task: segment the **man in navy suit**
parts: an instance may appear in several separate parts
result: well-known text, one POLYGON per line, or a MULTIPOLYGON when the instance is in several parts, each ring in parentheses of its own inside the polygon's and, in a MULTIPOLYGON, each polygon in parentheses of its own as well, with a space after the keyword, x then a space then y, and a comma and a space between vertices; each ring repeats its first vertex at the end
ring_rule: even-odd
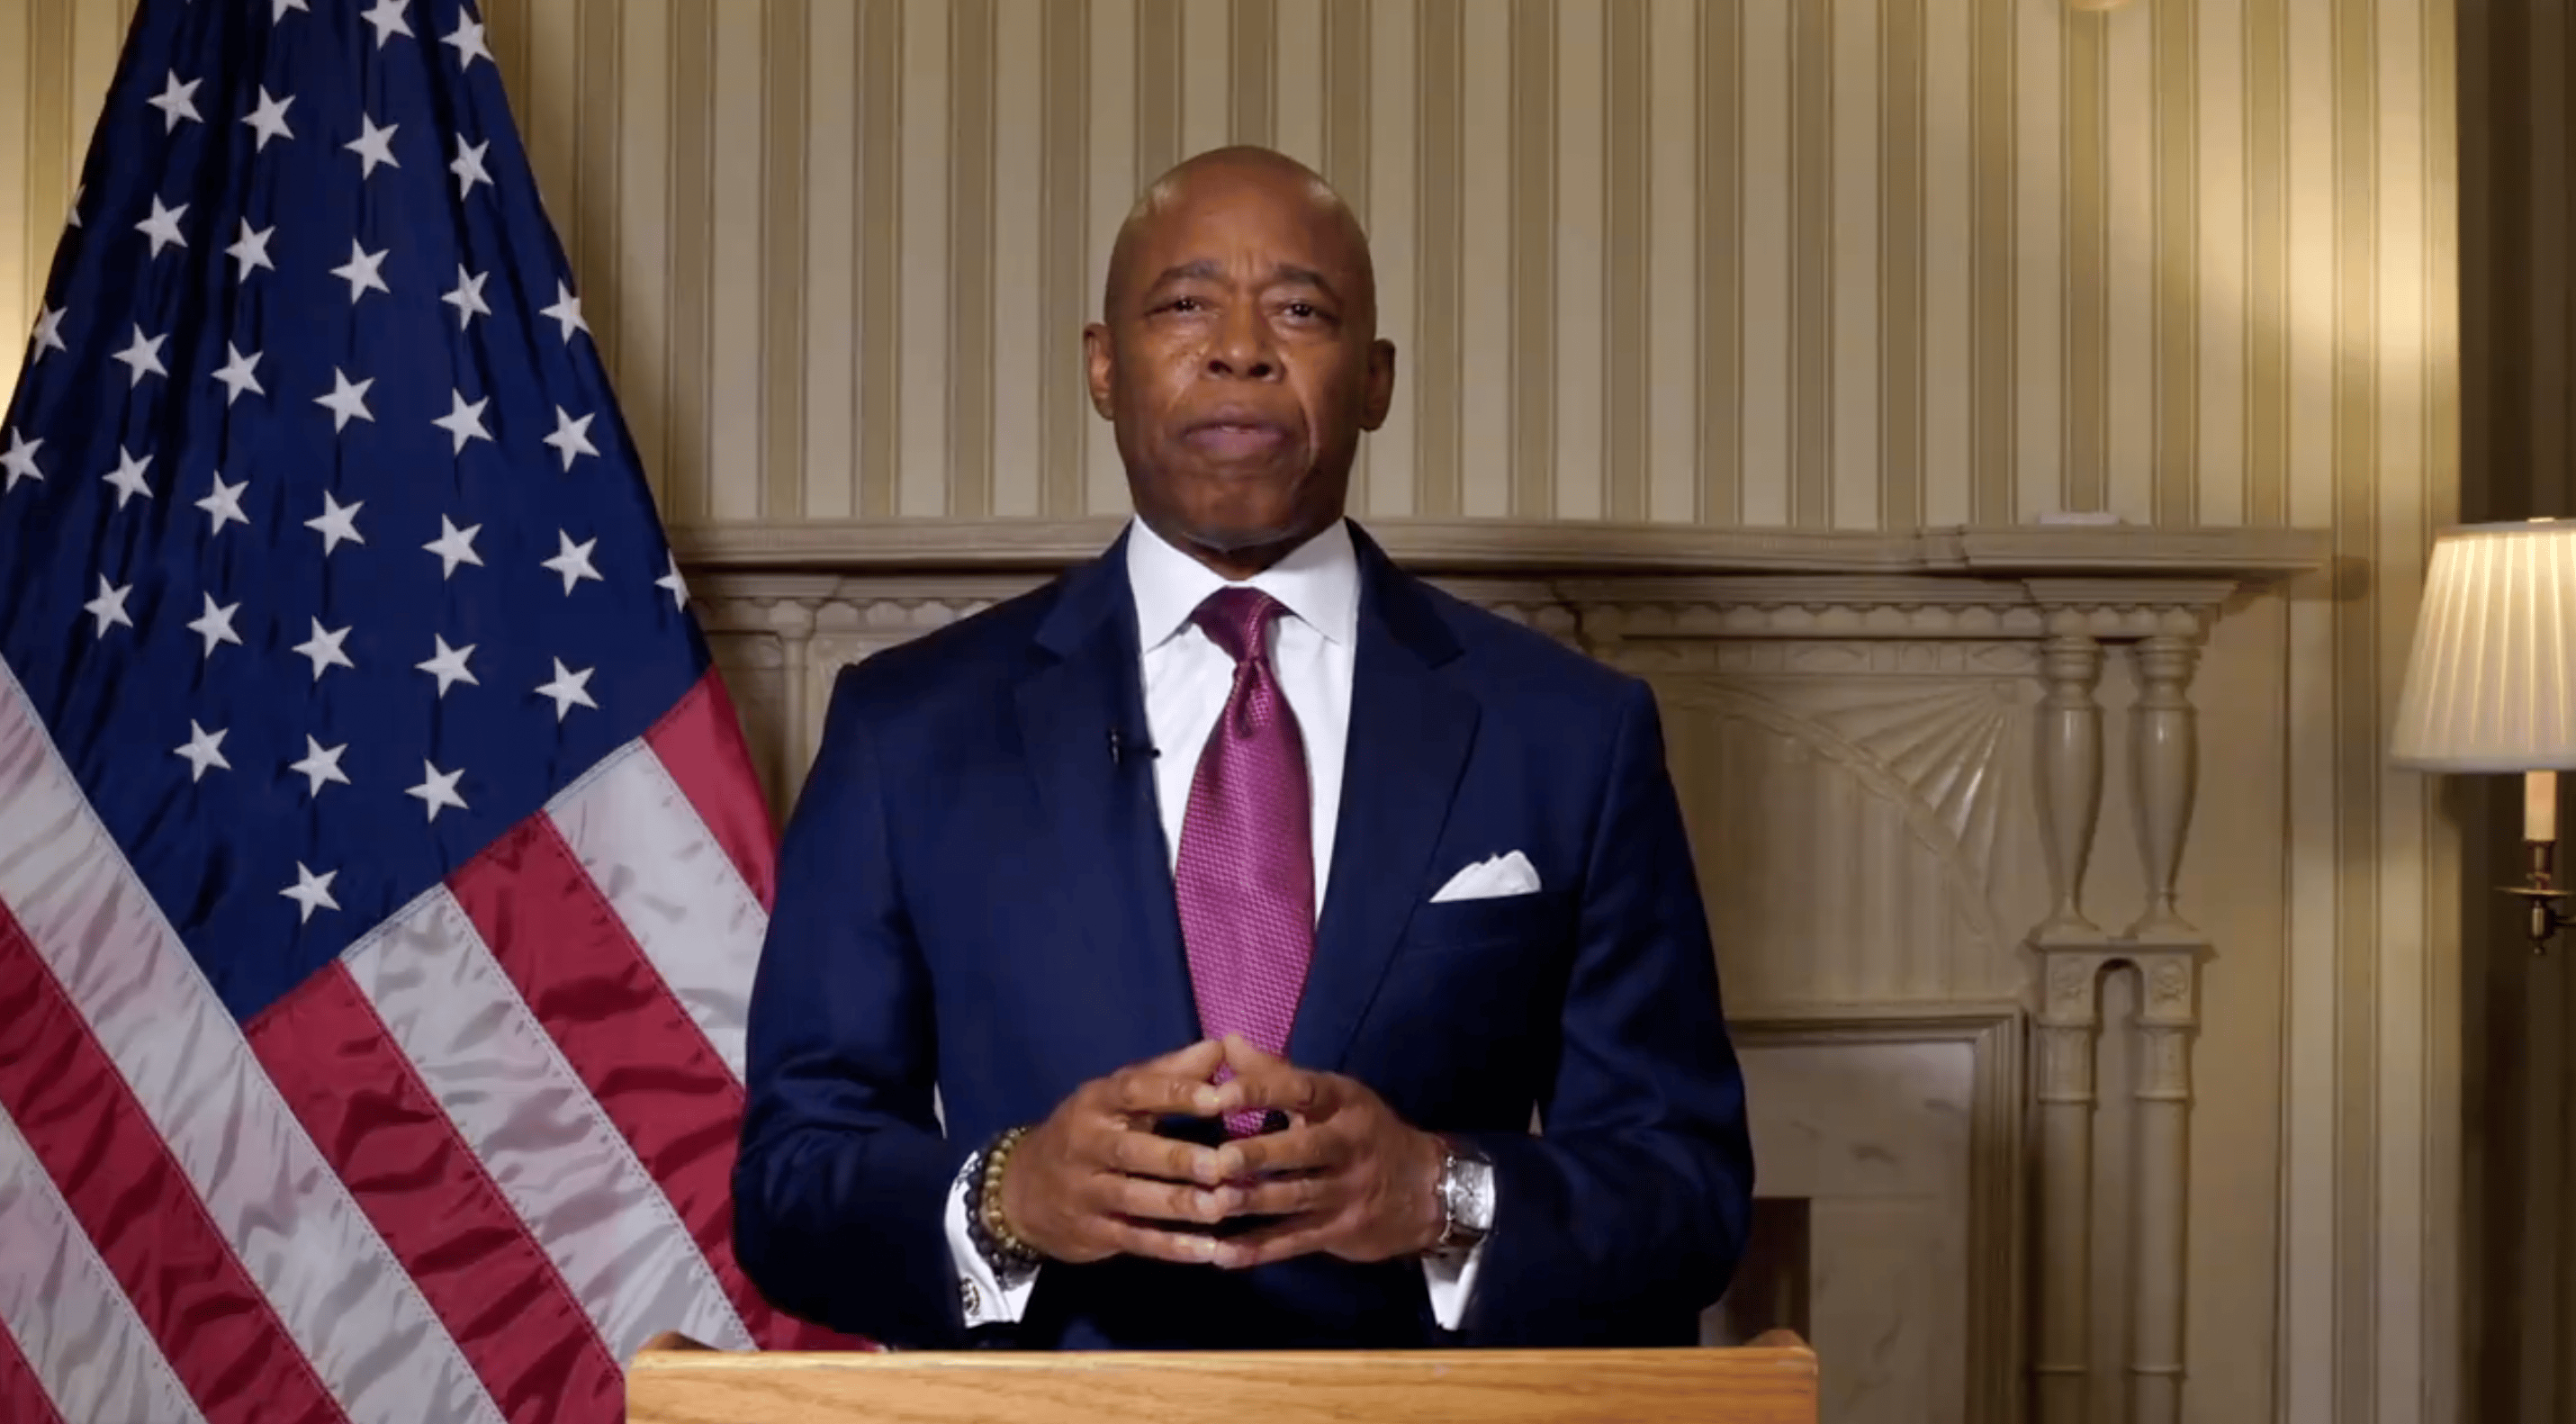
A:
POLYGON ((1753 1181, 1742 1082, 1723 1020, 1707 923, 1648 688, 1404 574, 1342 512, 1358 435, 1381 424, 1393 396, 1394 348, 1377 337, 1372 268, 1359 224, 1311 170, 1264 149, 1202 154, 1156 183, 1120 233, 1086 356, 1095 405, 1114 424, 1137 515, 1106 556, 1022 597, 845 670, 782 853, 775 911, 750 1010, 747 1117, 735 1177, 737 1251, 749 1275, 780 1309, 899 1347, 1235 1348, 1690 1344, 1743 1250, 1753 1181))

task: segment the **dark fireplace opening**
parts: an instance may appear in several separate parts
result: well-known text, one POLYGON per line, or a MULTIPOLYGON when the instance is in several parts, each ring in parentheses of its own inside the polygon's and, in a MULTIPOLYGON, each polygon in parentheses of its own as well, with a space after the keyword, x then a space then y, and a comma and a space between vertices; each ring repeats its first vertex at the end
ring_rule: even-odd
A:
POLYGON ((1809 1341, 1814 1339, 1809 1320, 1810 1276, 1810 1201, 1806 1198, 1755 1198, 1747 1250, 1724 1296, 1702 1317, 1701 1344, 1711 1346, 1744 1345, 1768 1329, 1786 1329, 1809 1341))

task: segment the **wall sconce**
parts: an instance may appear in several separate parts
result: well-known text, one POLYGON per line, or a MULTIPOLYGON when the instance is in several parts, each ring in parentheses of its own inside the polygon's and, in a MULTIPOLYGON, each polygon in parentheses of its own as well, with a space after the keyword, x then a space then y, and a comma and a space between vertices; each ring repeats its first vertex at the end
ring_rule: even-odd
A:
POLYGON ((2523 522, 2464 526, 2442 532, 2433 547, 2392 740, 2390 761, 2413 769, 2458 773, 2521 773, 2525 788, 2525 881, 2498 889, 2528 904, 2527 934, 2534 952, 2544 952, 2559 929, 2575 921, 2559 907, 2569 894, 2555 885, 2558 770, 2576 768, 2576 522, 2536 519, 2523 522))

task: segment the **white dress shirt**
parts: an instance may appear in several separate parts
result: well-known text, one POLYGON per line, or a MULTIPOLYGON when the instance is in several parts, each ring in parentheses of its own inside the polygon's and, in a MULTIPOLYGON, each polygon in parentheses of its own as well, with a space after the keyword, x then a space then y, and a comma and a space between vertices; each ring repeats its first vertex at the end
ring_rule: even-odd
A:
MULTIPOLYGON (((1246 583, 1271 595, 1286 611, 1270 625, 1272 668, 1300 728, 1309 773, 1316 908, 1320 918, 1337 826, 1355 661, 1360 590, 1358 566, 1348 524, 1340 521, 1246 583)), ((1150 531, 1140 520, 1130 520, 1126 565, 1139 623, 1143 695, 1153 747, 1157 797, 1169 864, 1176 865, 1188 799, 1200 753, 1230 693, 1235 669, 1233 659, 1190 620, 1198 606, 1229 581, 1150 531)), ((966 1180, 962 1174, 950 1192, 946 1223, 969 1326, 1019 1320, 1035 1280, 1034 1272, 999 1282, 971 1241, 965 1218, 966 1180)), ((1455 1329, 1464 1313, 1481 1255, 1481 1243, 1462 1260, 1427 1259, 1423 1262, 1435 1317, 1444 1329, 1455 1329)))

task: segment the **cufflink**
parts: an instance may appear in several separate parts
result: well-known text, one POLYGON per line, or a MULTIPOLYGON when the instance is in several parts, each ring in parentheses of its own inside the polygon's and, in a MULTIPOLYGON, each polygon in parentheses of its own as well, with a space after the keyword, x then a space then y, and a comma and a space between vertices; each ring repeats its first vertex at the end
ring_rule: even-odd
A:
POLYGON ((971 1318, 981 1313, 980 1292, 975 1282, 971 1280, 961 1280, 961 1293, 964 1310, 967 1316, 971 1318))

